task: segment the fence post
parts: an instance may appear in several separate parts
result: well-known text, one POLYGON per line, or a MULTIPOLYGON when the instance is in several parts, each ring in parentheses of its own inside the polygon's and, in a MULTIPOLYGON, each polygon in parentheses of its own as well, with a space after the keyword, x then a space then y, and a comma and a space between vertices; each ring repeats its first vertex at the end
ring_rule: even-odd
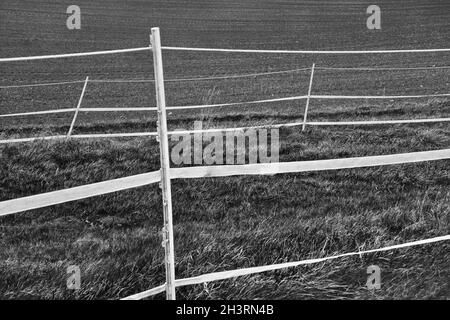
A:
POLYGON ((305 109, 304 114, 302 130, 303 131, 305 130, 307 121, 307 115, 311 97, 313 81, 315 69, 315 64, 314 62, 311 69, 311 73, 309 86, 307 100, 305 109))
POLYGON ((163 206, 164 219, 163 238, 163 245, 165 249, 166 285, 166 296, 167 300, 176 300, 175 287, 175 268, 174 249, 173 228, 172 205, 170 172, 170 164, 167 127, 165 93, 163 71, 162 54, 159 28, 151 28, 151 45, 153 53, 155 80, 157 106, 158 110, 158 134, 160 146, 161 170, 161 183, 163 206))
POLYGON ((79 99, 77 107, 75 111, 74 117, 72 121, 71 125, 67 134, 67 138, 71 138, 70 137, 74 128, 75 123, 78 115, 79 111, 87 86, 89 80, 89 76, 87 76, 83 87, 82 92, 79 99))

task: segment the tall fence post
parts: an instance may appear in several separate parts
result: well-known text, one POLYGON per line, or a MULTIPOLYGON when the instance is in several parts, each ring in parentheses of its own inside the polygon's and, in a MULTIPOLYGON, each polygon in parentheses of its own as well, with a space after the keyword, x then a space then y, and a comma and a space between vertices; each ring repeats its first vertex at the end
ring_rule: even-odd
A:
POLYGON ((166 285, 166 296, 167 300, 176 300, 175 285, 175 269, 174 246, 171 187, 170 172, 170 164, 167 126, 164 81, 163 71, 162 54, 159 28, 151 28, 151 45, 153 54, 156 94, 158 113, 158 134, 160 146, 161 172, 161 183, 163 206, 164 219, 163 238, 163 245, 165 249, 166 285))
POLYGON ((80 96, 76 110, 71 124, 69 130, 67 134, 67 138, 71 138, 70 137, 73 131, 76 121, 82 102, 87 86, 89 80, 89 76, 87 76, 85 81, 84 84, 81 95, 80 96))
POLYGON ((307 121, 307 115, 310 102, 311 98, 312 89, 313 83, 314 74, 315 70, 315 64, 314 62, 311 69, 311 73, 309 86, 308 93, 305 110, 304 113, 303 123, 302 130, 303 131, 305 130, 307 121))

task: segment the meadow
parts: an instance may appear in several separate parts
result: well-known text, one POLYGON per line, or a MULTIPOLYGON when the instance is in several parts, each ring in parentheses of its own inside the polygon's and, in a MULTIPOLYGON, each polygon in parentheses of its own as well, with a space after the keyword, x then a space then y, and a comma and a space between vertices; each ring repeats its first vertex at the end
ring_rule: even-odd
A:
MULTIPOLYGON (((450 234, 450 181, 448 160, 425 163, 323 172, 254 177, 213 178, 173 181, 173 188, 177 279, 212 272, 320 257, 362 249, 369 249, 450 234)), ((160 26, 163 45, 255 49, 392 49, 449 47, 450 2, 434 0, 378 1, 383 11, 382 31, 368 31, 365 24, 367 1, 205 1, 120 1, 116 0, 78 1, 82 11, 82 30, 68 31, 65 24, 67 1, 21 1, 3 0, 0 4, 0 57, 21 56, 147 46, 150 27, 160 26)), ((160 189, 155 185, 0 218, 0 299, 116 299, 162 284, 165 278, 161 243, 162 213, 160 189), (82 288, 78 292, 66 289, 66 266, 79 265, 82 272, 82 288)), ((448 299, 450 295, 450 243, 438 244, 338 260, 309 266, 177 289, 180 299, 448 299), (366 268, 374 263, 382 269, 382 290, 366 290, 366 268)), ((367 55, 299 55, 166 52, 163 57, 166 79, 220 76, 308 68, 316 62, 313 94, 374 95, 408 95, 450 93, 450 69, 357 71, 353 70, 324 70, 319 67, 447 67, 450 53, 367 55)), ((0 145, 0 201, 152 171, 159 169, 159 147, 154 138, 78 140, 0 145)), ((327 159, 444 149, 450 146, 449 123, 339 127, 284 128, 280 130, 280 162, 327 159)), ((152 56, 146 52, 111 56, 0 64, 0 86, 45 82, 83 80, 88 74, 91 79, 153 79, 152 56)), ((280 74, 216 80, 166 82, 167 103, 171 106, 258 100, 306 94, 310 75, 308 70, 280 74)), ((393 100, 312 100, 308 120, 328 121, 437 118, 450 116, 449 98, 393 100)), ((305 101, 291 101, 247 106, 168 112, 169 129, 191 129, 195 120, 202 120, 205 128, 222 128, 302 121, 305 101)), ((82 83, 62 86, 0 89, 0 114, 75 107, 82 83)), ((83 107, 147 107, 155 105, 154 83, 89 83, 83 107)), ((74 134, 156 131, 156 114, 152 112, 128 113, 79 113, 74 134)), ((0 139, 67 133, 73 113, 53 115, 0 119, 0 139)))

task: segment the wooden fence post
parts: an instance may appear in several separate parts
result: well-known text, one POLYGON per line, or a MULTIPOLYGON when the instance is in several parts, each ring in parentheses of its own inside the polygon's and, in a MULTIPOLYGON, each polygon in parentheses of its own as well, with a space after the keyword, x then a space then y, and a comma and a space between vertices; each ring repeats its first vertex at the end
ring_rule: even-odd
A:
POLYGON ((170 170, 169 146, 166 113, 166 108, 164 82, 162 56, 160 36, 160 32, 159 28, 151 28, 151 45, 153 53, 154 70, 155 78, 156 96, 158 112, 158 134, 160 146, 161 172, 161 183, 163 206, 164 219, 163 236, 163 245, 165 249, 166 285, 166 296, 167 300, 176 300, 175 285, 175 270, 174 247, 172 207, 170 170))

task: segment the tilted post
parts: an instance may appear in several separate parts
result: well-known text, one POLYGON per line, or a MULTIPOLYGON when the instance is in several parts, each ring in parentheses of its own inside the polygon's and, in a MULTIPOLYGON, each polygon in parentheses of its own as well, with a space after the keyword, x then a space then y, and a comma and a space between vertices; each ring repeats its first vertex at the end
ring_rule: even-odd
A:
POLYGON ((314 62, 311 69, 311 73, 309 86, 307 99, 305 108, 303 122, 302 131, 304 131, 306 127, 307 121, 307 115, 310 102, 311 98, 312 89, 313 83, 314 74, 315 70, 315 64, 314 62))
POLYGON ((151 28, 151 45, 153 53, 154 68, 156 92, 156 96, 158 112, 158 134, 160 146, 161 172, 161 183, 164 219, 163 238, 163 245, 165 249, 166 285, 166 296, 167 300, 176 300, 175 285, 175 270, 174 247, 172 205, 170 171, 170 165, 166 111, 165 93, 163 71, 162 54, 159 28, 151 28))
POLYGON ((67 134, 67 138, 71 138, 70 137, 73 131, 76 121, 82 102, 87 86, 89 80, 89 76, 87 76, 78 102, 77 108, 76 108, 74 116, 68 132, 67 134))

